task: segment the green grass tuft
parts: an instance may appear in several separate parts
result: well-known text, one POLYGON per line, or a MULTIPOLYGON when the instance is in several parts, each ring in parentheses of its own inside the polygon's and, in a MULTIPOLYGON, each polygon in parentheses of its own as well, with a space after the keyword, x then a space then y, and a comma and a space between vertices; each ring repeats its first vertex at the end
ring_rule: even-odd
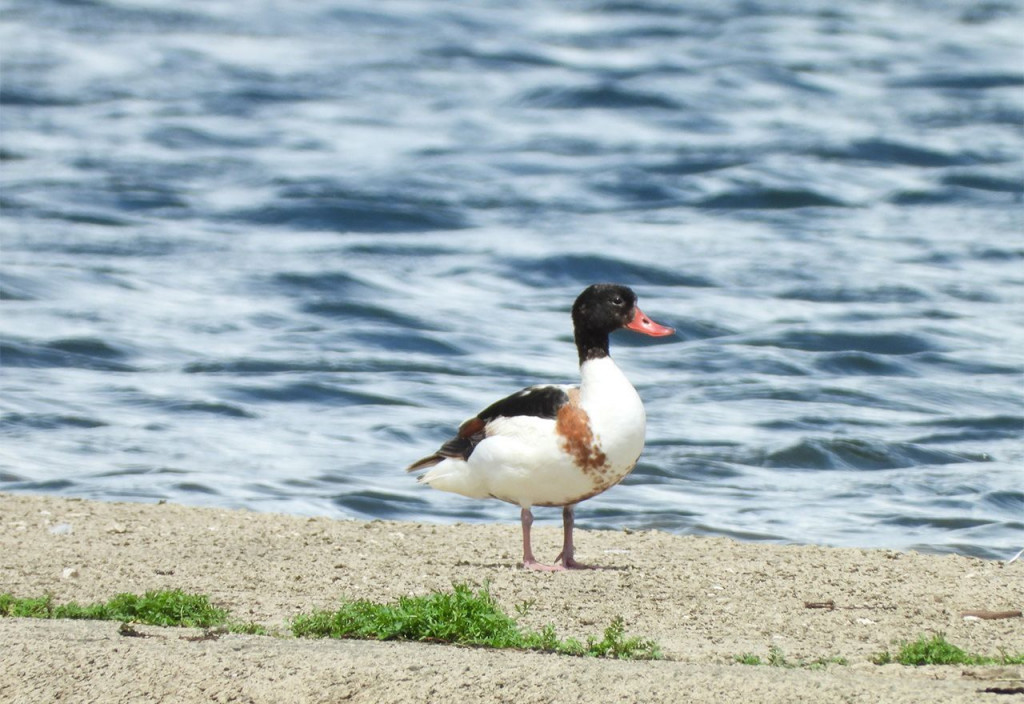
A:
POLYGON ((120 594, 106 602, 83 605, 72 602, 58 605, 54 604, 51 596, 32 598, 17 598, 8 593, 0 594, 0 616, 63 619, 111 620, 161 626, 176 626, 205 628, 223 624, 228 616, 225 610, 212 606, 206 596, 186 593, 180 590, 165 591, 149 591, 143 596, 127 593, 120 594))
POLYGON ((763 660, 760 656, 750 653, 734 656, 733 660, 739 664, 757 666, 764 665, 789 669, 801 668, 814 670, 823 669, 830 665, 848 665, 848 661, 844 657, 836 656, 828 658, 820 658, 810 661, 799 660, 795 661, 788 660, 779 646, 773 645, 769 647, 767 661, 763 660))
POLYGON ((752 666, 759 666, 764 664, 760 656, 750 653, 745 653, 743 654, 734 656, 734 661, 740 664, 752 666))
MULTIPOLYGON (((651 641, 625 637, 622 618, 617 619, 606 629, 602 639, 589 638, 585 644, 575 639, 560 640, 551 625, 538 632, 522 632, 514 619, 503 611, 486 588, 474 592, 467 584, 455 584, 452 592, 433 592, 424 596, 400 598, 396 603, 384 604, 361 600, 344 602, 337 611, 320 611, 294 616, 291 630, 296 637, 319 637, 422 641, 486 647, 538 650, 565 654, 630 659, 656 659, 662 657, 658 646, 651 641)), ((529 606, 517 610, 524 614, 529 606)))
POLYGON ((436 641, 470 645, 490 645, 494 647, 509 647, 518 642, 519 634, 515 622, 498 607, 488 592, 482 590, 477 596, 466 586, 460 585, 451 593, 432 593, 422 597, 402 597, 394 606, 362 600, 345 602, 336 612, 323 611, 298 615, 293 619, 292 630, 297 637, 321 637, 396 640, 436 641))
POLYGON ((1024 653, 1010 654, 1003 652, 998 658, 968 653, 959 647, 947 641, 941 633, 928 638, 923 635, 913 642, 904 642, 897 653, 893 654, 887 651, 878 654, 872 658, 872 662, 879 665, 895 663, 910 666, 937 665, 1005 665, 1024 664, 1024 653))
POLYGON ((661 659, 660 647, 653 641, 634 637, 626 638, 623 618, 619 616, 605 629, 603 639, 599 642, 589 637, 585 654, 621 659, 661 659))
POLYGON ((227 627, 229 632, 242 634, 266 636, 274 635, 271 630, 264 626, 255 622, 237 622, 229 621, 227 627))

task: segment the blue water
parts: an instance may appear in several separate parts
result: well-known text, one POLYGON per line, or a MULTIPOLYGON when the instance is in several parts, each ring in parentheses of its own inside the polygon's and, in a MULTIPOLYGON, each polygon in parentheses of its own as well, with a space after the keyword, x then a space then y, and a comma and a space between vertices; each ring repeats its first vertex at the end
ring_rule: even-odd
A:
MULTIPOLYGON (((155 500, 329 516, 434 521, 516 521, 515 507, 473 501, 418 486, 402 467, 438 446, 464 418, 522 385, 577 378, 567 308, 585 284, 610 280, 632 285, 650 317, 679 329, 677 337, 655 341, 616 333, 612 351, 647 403, 648 450, 626 483, 579 506, 581 526, 650 528, 767 541, 886 547, 1007 557, 1024 545, 1024 180, 1024 11, 1019 2, 667 2, 328 2, 92 0, 0 1, 0 268, 0 490, 119 500, 155 500)), ((537 520, 558 522, 558 511, 540 509, 537 520)))

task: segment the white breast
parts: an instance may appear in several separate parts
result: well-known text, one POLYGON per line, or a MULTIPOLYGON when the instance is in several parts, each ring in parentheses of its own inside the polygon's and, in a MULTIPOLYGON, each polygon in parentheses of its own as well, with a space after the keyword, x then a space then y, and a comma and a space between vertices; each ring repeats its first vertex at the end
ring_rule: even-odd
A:
POLYGON ((632 385, 610 357, 586 361, 581 368, 580 402, 590 419, 591 427, 601 451, 607 456, 610 473, 620 475, 619 479, 631 470, 643 450, 646 424, 646 418, 642 401, 632 385))

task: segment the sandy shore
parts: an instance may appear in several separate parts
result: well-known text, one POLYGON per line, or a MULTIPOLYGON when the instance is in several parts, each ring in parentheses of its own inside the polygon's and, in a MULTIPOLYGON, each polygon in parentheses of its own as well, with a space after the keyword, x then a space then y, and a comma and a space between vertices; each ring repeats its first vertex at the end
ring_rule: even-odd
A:
MULTIPOLYGON (((0 590, 24 597, 52 593, 57 601, 97 602, 122 592, 177 588, 207 594, 242 620, 253 620, 284 632, 293 613, 335 605, 340 596, 382 600, 451 587, 452 582, 489 583, 493 595, 513 614, 517 603, 533 601, 525 626, 555 625, 560 637, 599 635, 615 616, 623 616, 629 634, 658 640, 668 660, 657 662, 624 662, 422 644, 313 640, 235 635, 188 641, 192 631, 146 627, 147 638, 119 636, 117 623, 0 618, 0 702, 337 702, 727 702, 1004 702, 1021 698, 983 690, 1024 686, 1024 668, 875 666, 868 658, 900 641, 938 632, 973 653, 1024 652, 1024 619, 965 620, 960 613, 973 609, 1007 610, 1024 608, 1024 564, 888 551, 766 545, 647 532, 579 531, 577 557, 607 569, 553 574, 527 572, 517 568, 518 525, 441 525, 386 522, 368 523, 151 504, 108 503, 0 493, 0 590), (735 665, 733 656, 751 652, 765 657, 773 644, 790 660, 844 657, 850 664, 815 670, 735 665), (806 608, 805 603, 832 600, 835 610, 806 608)), ((549 526, 536 531, 535 549, 549 558, 557 554, 561 531, 549 526)))

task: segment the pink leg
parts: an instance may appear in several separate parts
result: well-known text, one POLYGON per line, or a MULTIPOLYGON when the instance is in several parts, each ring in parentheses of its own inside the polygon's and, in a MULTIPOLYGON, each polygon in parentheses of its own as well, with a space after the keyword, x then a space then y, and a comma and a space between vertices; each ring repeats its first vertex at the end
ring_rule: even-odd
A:
POLYGON ((563 509, 563 547, 562 551, 556 559, 555 562, 561 561, 563 566, 567 569, 595 569, 590 565, 586 565, 575 561, 574 556, 573 531, 574 529, 574 505, 565 505, 563 509))
POLYGON ((557 565, 548 565, 537 562, 532 552, 531 539, 531 528, 533 521, 533 515, 529 508, 523 507, 521 510, 521 519, 523 538, 523 567, 527 569, 542 571, 563 571, 567 566, 557 565))

